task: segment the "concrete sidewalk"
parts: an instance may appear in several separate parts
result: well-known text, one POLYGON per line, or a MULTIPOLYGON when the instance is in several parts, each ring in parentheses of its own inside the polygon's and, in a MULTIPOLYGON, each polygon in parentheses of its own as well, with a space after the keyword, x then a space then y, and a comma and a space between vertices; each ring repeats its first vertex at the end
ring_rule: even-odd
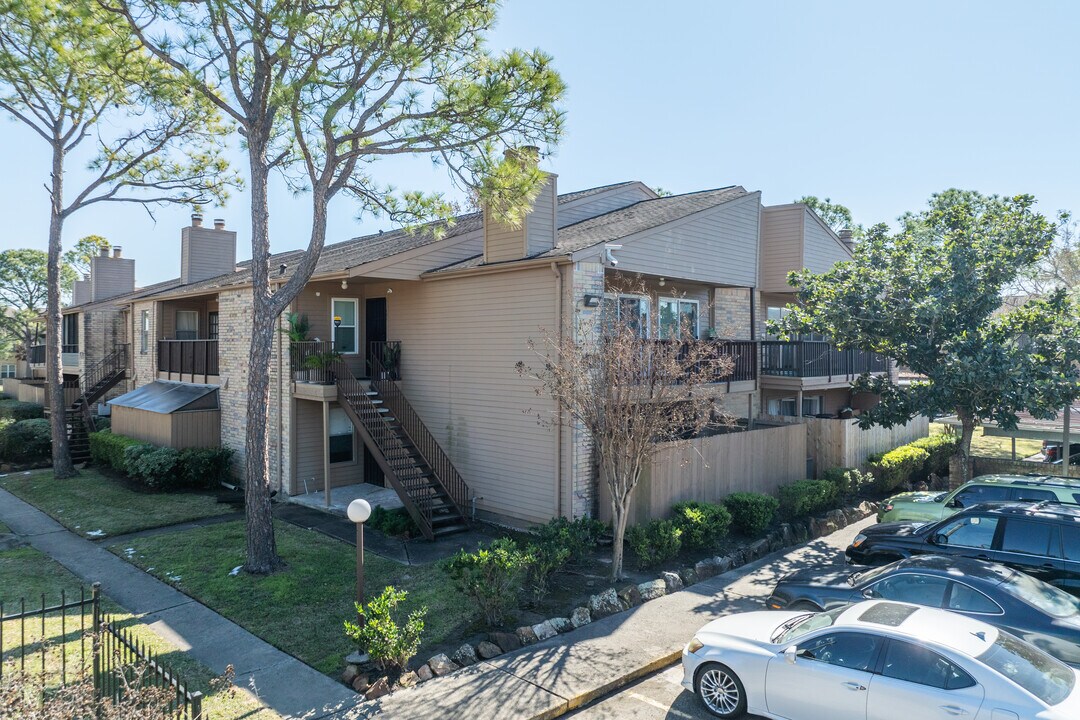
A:
POLYGON ((448 717, 541 720, 557 717, 678 660, 684 645, 703 624, 719 616, 742 611, 764 609, 764 601, 779 578, 794 570, 816 565, 843 565, 842 551, 861 528, 874 522, 873 516, 823 538, 777 553, 630 610, 592 623, 584 627, 470 667, 446 677, 433 679, 417 687, 340 713, 334 717, 349 720, 378 717, 415 720, 437 720, 448 717))
POLYGON ((237 687, 253 690, 262 702, 285 718, 302 718, 309 720, 340 715, 342 711, 355 707, 362 698, 341 684, 269 644, 208 608, 114 555, 99 545, 71 533, 50 517, 6 491, 0 489, 0 520, 40 551, 48 555, 88 583, 101 582, 103 593, 143 620, 154 632, 217 673, 223 673, 229 664, 235 668, 237 687))

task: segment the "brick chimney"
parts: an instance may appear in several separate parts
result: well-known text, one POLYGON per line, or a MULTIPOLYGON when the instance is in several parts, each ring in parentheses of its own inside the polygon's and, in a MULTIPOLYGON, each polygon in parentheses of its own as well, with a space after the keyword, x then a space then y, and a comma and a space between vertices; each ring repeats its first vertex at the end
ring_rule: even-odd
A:
MULTIPOLYGON (((515 260, 536 255, 553 248, 557 237, 557 175, 546 172, 546 179, 531 209, 517 228, 497 221, 484 208, 484 263, 515 260)), ((539 148, 532 146, 524 146, 520 148, 506 150, 505 155, 507 159, 535 165, 539 163, 539 148)))
POLYGON ((848 250, 849 252, 854 253, 855 243, 853 236, 852 230, 848 228, 843 228, 838 233, 838 237, 848 250))
POLYGON ((234 272, 236 268, 236 231, 225 230, 225 220, 220 218, 213 220, 213 228, 203 227, 201 214, 192 214, 191 225, 182 229, 181 236, 181 269, 180 280, 183 285, 234 272))

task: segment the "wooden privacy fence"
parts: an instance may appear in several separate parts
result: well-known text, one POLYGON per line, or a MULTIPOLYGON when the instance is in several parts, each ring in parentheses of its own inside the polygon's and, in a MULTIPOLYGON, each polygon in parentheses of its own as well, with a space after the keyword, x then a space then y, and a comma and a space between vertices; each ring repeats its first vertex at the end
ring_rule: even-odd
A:
MULTIPOLYGON (((806 474, 806 430, 800 425, 786 425, 698 438, 682 443, 668 443, 660 449, 642 475, 631 502, 629 521, 630 525, 668 516, 673 503, 686 500, 717 502, 732 492, 745 491, 774 493, 782 486, 804 478, 806 474)), ((610 494, 605 483, 601 481, 600 519, 606 522, 611 520, 610 494)))
POLYGON ((819 418, 780 416, 761 416, 764 422, 788 425, 796 424, 806 427, 808 453, 814 460, 816 472, 819 476, 825 470, 836 467, 862 467, 870 454, 887 451, 929 435, 929 418, 918 417, 901 426, 887 428, 876 426, 865 430, 860 428, 854 419, 819 418))

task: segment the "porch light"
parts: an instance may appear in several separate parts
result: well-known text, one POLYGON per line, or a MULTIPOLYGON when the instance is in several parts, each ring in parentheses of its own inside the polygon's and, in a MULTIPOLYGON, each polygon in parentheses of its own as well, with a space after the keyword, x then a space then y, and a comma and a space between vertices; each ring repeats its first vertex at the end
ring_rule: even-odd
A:
MULTIPOLYGON (((347 508, 347 515, 350 521, 354 522, 356 527, 356 604, 363 606, 364 588, 364 552, 363 529, 364 523, 369 519, 371 512, 371 506, 366 500, 359 498, 352 501, 347 508)), ((364 618, 362 614, 359 618, 359 625, 364 625, 364 618)))
POLYGON ((664 287, 666 284, 666 278, 662 277, 660 278, 659 279, 659 283, 658 283, 660 287, 664 287))
POLYGON ((340 327, 342 320, 341 316, 337 315, 333 316, 333 320, 335 327, 340 327))
POLYGON ((346 280, 342 280, 341 287, 344 290, 348 289, 348 281, 346 280))
POLYGON ((601 296, 592 294, 585 294, 584 296, 583 303, 584 307, 598 307, 600 304, 601 296))

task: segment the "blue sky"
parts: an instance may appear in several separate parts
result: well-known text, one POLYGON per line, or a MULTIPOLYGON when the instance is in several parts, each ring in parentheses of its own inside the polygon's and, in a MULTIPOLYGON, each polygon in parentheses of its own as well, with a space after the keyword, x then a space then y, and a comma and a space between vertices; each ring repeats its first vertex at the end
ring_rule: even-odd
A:
MULTIPOLYGON (((786 203, 804 194, 828 196, 851 207, 858 222, 869 224, 921 207, 932 192, 954 186, 1001 194, 1033 193, 1043 211, 1080 210, 1080 57, 1074 49, 1080 30, 1080 2, 1054 2, 758 2, 601 2, 597 0, 508 0, 490 44, 495 48, 540 47, 552 54, 568 85, 566 139, 545 167, 559 174, 559 190, 566 191, 635 178, 677 193, 734 184, 762 191, 765 204, 786 203)), ((179 262, 179 228, 187 223, 188 210, 158 209, 156 223, 137 205, 108 205, 81 212, 66 224, 66 245, 89 232, 105 235, 135 259, 139 285, 176 276, 179 262)), ((6 226, 0 247, 45 247, 48 213, 44 184, 49 160, 42 142, 15 123, 0 123, 0 193, 6 226)), ((307 198, 294 198, 279 184, 271 203, 272 243, 275 251, 300 247, 307 242, 307 198)), ((383 162, 380 176, 402 188, 436 190, 449 187, 444 177, 423 160, 383 162)), ((332 205, 328 243, 388 227, 385 221, 357 220, 347 198, 332 205)), ((207 217, 223 216, 239 234, 240 257, 248 257, 247 204, 240 193, 224 209, 206 208, 207 217)))

